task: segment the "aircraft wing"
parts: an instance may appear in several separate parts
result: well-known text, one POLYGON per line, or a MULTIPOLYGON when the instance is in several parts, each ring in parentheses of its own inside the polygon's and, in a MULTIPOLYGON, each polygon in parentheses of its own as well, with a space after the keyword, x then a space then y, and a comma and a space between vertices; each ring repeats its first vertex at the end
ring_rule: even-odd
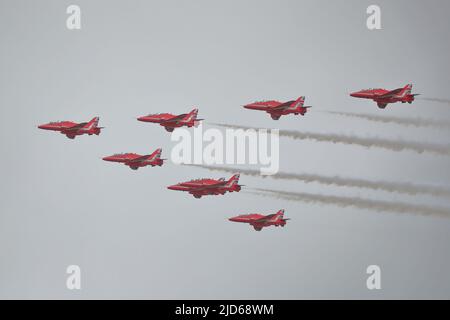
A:
POLYGON ((283 103, 277 106, 269 107, 269 110, 283 110, 291 106, 291 104, 295 102, 296 101, 290 101, 283 103))
POLYGON ((181 115, 175 116, 166 120, 162 121, 161 124, 168 123, 173 123, 173 122, 177 123, 183 119, 184 119, 184 117, 188 114, 183 114, 181 115))
POLYGON ((64 131, 76 131, 84 127, 87 123, 86 121, 85 123, 75 124, 75 125, 64 129, 64 131))
POLYGON ((145 161, 150 157, 147 155, 144 156, 141 156, 128 161, 130 163, 137 163, 145 161))
POLYGON ((393 96, 398 95, 403 89, 404 88, 400 88, 390 91, 387 92, 378 96, 378 97, 383 98, 389 98, 393 96))
POLYGON ((264 217, 254 220, 254 222, 261 223, 262 223, 266 222, 274 217, 274 214, 270 214, 272 215, 268 215, 264 217))
POLYGON ((202 186, 196 187, 190 187, 190 192, 194 192, 204 190, 218 188, 224 186, 227 182, 225 181, 223 182, 219 182, 214 184, 202 186))

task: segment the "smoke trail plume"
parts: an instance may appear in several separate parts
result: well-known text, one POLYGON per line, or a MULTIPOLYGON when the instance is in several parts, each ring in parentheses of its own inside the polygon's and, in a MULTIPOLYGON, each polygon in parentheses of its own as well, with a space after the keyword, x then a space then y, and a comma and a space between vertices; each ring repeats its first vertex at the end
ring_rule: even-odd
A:
POLYGON ((428 101, 442 103, 450 105, 450 99, 436 98, 419 97, 417 98, 416 99, 428 101))
MULTIPOLYGON (((375 147, 393 151, 400 151, 409 150, 418 153, 428 152, 440 155, 450 155, 450 146, 427 143, 384 139, 375 137, 361 137, 348 135, 334 134, 327 134, 307 132, 303 132, 291 130, 279 130, 279 135, 282 136, 300 140, 311 140, 321 142, 328 142, 361 146, 369 148, 375 147)), ((241 129, 252 129, 256 130, 259 128, 245 126, 214 123, 212 124, 228 128, 241 129)))
POLYGON ((348 207, 378 211, 402 213, 408 213, 420 215, 435 216, 450 218, 450 208, 436 207, 421 205, 415 205, 406 203, 375 200, 353 197, 333 196, 316 194, 287 192, 284 191, 256 188, 254 192, 250 191, 246 191, 249 193, 261 196, 293 201, 297 201, 309 203, 315 203, 329 205, 334 205, 345 208, 348 207))
POLYGON ((367 114, 359 113, 344 112, 330 111, 326 111, 326 113, 338 115, 348 117, 363 119, 376 122, 387 123, 392 123, 406 126, 423 127, 433 127, 441 129, 450 129, 450 121, 445 121, 428 119, 412 118, 406 118, 387 116, 383 116, 367 114))
POLYGON ((191 166, 204 168, 213 171, 217 171, 231 173, 239 172, 243 174, 251 176, 266 177, 276 179, 301 181, 305 183, 310 183, 314 182, 326 185, 332 185, 346 187, 366 188, 367 189, 401 193, 412 195, 422 194, 426 194, 438 197, 445 197, 450 199, 450 189, 444 187, 429 185, 421 185, 409 183, 403 183, 387 181, 374 181, 363 179, 351 178, 347 178, 336 176, 326 176, 315 174, 299 174, 295 173, 279 172, 274 175, 265 176, 261 175, 259 170, 245 169, 241 169, 219 166, 212 166, 192 164, 191 166))

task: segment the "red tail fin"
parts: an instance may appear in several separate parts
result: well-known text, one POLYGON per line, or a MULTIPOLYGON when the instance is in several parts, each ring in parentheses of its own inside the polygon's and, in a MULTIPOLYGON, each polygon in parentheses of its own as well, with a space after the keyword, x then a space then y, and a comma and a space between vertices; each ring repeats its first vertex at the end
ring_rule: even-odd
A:
POLYGON ((150 156, 150 161, 153 161, 157 159, 160 159, 162 151, 162 150, 163 149, 159 148, 153 152, 150 156))
POLYGON ((291 107, 292 109, 296 109, 300 107, 303 107, 305 100, 305 96, 300 96, 299 98, 292 103, 291 107))
POLYGON ((185 119, 184 120, 185 122, 189 122, 194 121, 197 119, 198 109, 196 108, 194 109, 186 115, 185 119))
POLYGON ((99 117, 95 117, 87 123, 84 127, 84 129, 89 130, 91 130, 98 127, 99 119, 99 117))
POLYGON ((226 185, 225 186, 229 188, 234 186, 234 185, 238 184, 240 176, 239 172, 238 174, 233 175, 228 181, 226 185))
POLYGON ((411 95, 412 85, 413 84, 407 84, 403 89, 400 94, 401 97, 404 97, 408 95, 411 95))

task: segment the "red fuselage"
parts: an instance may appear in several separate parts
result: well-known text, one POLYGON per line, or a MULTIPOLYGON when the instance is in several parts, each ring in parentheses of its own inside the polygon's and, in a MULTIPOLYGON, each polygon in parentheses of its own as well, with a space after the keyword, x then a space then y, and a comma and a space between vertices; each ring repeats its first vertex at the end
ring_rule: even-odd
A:
POLYGON ((86 134, 91 135, 96 134, 94 135, 99 135, 102 128, 98 126, 99 117, 94 117, 90 122, 77 123, 69 121, 52 122, 38 126, 39 129, 54 131, 57 131, 67 136, 68 138, 73 139, 77 136, 86 134))
POLYGON ((293 114, 297 115, 300 114, 303 116, 307 111, 309 107, 303 106, 304 101, 304 97, 300 97, 299 99, 285 102, 281 102, 273 100, 255 102, 242 106, 247 109, 264 111, 270 114, 273 120, 277 120, 283 115, 293 114))
POLYGON ((261 214, 249 214, 241 215, 228 219, 233 222, 247 223, 251 225, 256 231, 260 231, 262 228, 270 226, 276 226, 276 227, 280 226, 284 227, 286 224, 286 219, 283 218, 284 210, 280 210, 278 213, 274 214, 265 215, 261 214))
POLYGON ((169 113, 151 114, 146 116, 142 116, 137 118, 138 121, 153 123, 157 123, 164 127, 167 131, 172 132, 176 128, 185 126, 188 127, 192 127, 197 125, 201 119, 197 119, 198 109, 195 109, 190 112, 186 114, 174 115, 169 113))
POLYGON ((224 179, 214 180, 216 179, 201 179, 193 180, 176 184, 168 187, 169 190, 184 191, 188 192, 196 198, 200 198, 205 195, 223 195, 227 192, 238 192, 241 190, 241 186, 238 183, 239 175, 234 175, 231 179, 227 181, 224 179))
POLYGON ((407 103, 411 104, 414 101, 416 94, 411 94, 412 85, 408 85, 403 88, 400 88, 392 90, 380 89, 382 88, 374 89, 367 89, 351 93, 350 96, 357 98, 370 99, 376 102, 379 108, 383 109, 390 103, 394 103, 398 102, 407 103))
POLYGON ((123 153, 105 157, 102 159, 105 161, 122 163, 130 167, 131 169, 136 170, 140 167, 151 166, 163 166, 163 159, 160 159, 161 149, 159 149, 150 155, 141 155, 133 153, 123 153))

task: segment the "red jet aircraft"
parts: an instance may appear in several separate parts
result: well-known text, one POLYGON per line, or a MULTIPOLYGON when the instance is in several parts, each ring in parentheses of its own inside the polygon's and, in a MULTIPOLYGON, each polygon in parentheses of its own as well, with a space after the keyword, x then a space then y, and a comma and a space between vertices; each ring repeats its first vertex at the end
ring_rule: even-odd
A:
POLYGON ((165 159, 160 158, 162 150, 161 147, 149 155, 141 155, 133 153, 127 153, 117 154, 103 158, 104 161, 116 162, 123 163, 131 168, 131 169, 136 170, 140 167, 144 167, 149 165, 154 166, 162 166, 165 159))
POLYGON ((181 183, 167 187, 171 190, 184 191, 191 193, 195 198, 200 198, 205 195, 223 195, 227 192, 239 192, 241 189, 241 185, 238 184, 240 175, 235 173, 227 182, 224 177, 218 180, 212 179, 201 179, 193 180, 181 183))
POLYGON ((228 219, 234 222, 249 223, 257 231, 261 231, 263 227, 267 227, 272 225, 277 227, 280 226, 284 227, 288 219, 284 219, 284 209, 282 209, 277 212, 278 213, 266 215, 258 214, 251 214, 241 215, 228 219))
POLYGON ((103 127, 98 127, 99 117, 94 117, 90 122, 76 123, 69 121, 51 122, 47 124, 39 125, 38 128, 46 130, 58 131, 67 136, 68 138, 73 139, 77 136, 85 134, 92 135, 92 134, 99 135, 103 127))
POLYGON ((370 99, 374 100, 377 104, 379 108, 384 109, 388 103, 393 103, 400 102, 404 103, 408 102, 410 104, 414 101, 415 97, 420 94, 411 94, 412 84, 405 85, 405 87, 396 89, 391 91, 384 89, 369 89, 363 90, 356 92, 350 94, 350 96, 358 98, 370 99))
POLYGON ((169 132, 173 132, 174 129, 178 127, 186 126, 188 127, 197 126, 202 119, 197 119, 198 109, 194 109, 187 114, 175 115, 169 113, 151 114, 137 118, 138 121, 147 122, 158 123, 162 126, 169 132))
POLYGON ((249 104, 243 106, 244 108, 254 110, 258 110, 265 111, 271 115, 272 119, 277 120, 283 115, 292 114, 292 113, 296 115, 300 114, 303 116, 311 106, 304 106, 305 97, 301 95, 297 100, 293 100, 285 102, 273 101, 275 100, 256 102, 249 104))

